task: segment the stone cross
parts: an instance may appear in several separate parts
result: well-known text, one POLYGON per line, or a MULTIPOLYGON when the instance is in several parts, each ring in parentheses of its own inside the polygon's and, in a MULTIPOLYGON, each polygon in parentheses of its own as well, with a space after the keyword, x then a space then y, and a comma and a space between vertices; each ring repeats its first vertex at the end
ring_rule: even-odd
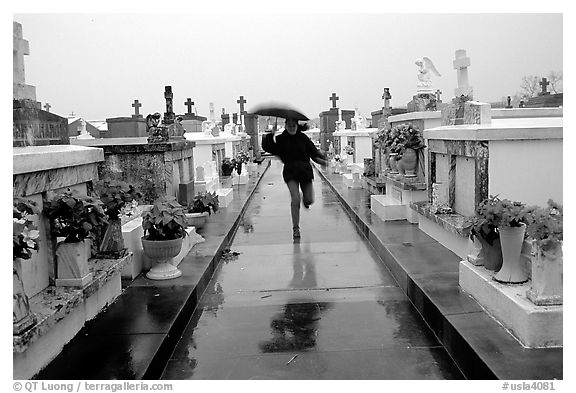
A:
POLYGON ((442 91, 439 89, 437 89, 436 92, 436 99, 439 104, 441 101, 441 97, 442 91))
POLYGON ((240 104, 240 113, 245 113, 244 107, 244 103, 246 103, 246 101, 243 96, 240 96, 238 101, 236 102, 240 104))
POLYGON ((47 102, 44 106, 45 110, 48 112, 50 111, 51 105, 48 103, 47 102))
POLYGON ((332 96, 328 99, 332 101, 332 107, 333 109, 337 108, 336 103, 337 100, 339 100, 339 97, 336 96, 336 93, 332 93, 332 96))
POLYGON ((14 38, 13 43, 13 65, 14 69, 13 78, 13 83, 25 84, 24 55, 30 55, 29 45, 29 41, 23 39, 22 26, 20 23, 14 22, 13 25, 13 34, 14 38))
POLYGON ((166 124, 173 124, 174 120, 173 103, 173 98, 172 87, 170 86, 165 86, 165 89, 164 96, 166 100, 166 112, 164 115, 163 123, 166 124))
POLYGON ((222 115, 225 115, 226 114, 225 109, 226 108, 222 108, 222 115))
POLYGON ((469 86, 468 75, 468 68, 471 64, 470 58, 466 56, 466 50, 460 49, 455 51, 455 59, 453 62, 453 68, 457 70, 457 78, 458 86, 455 90, 455 96, 459 97, 463 95, 472 98, 473 90, 471 86, 469 86))
POLYGON ((507 96, 507 103, 506 108, 508 108, 508 109, 512 108, 511 101, 511 96, 507 96))
POLYGON ((135 107, 135 113, 131 116, 134 117, 141 117, 141 115, 139 113, 139 108, 142 106, 137 99, 136 99, 132 105, 131 105, 134 109, 135 107))
POLYGON ((548 82, 547 78, 542 78, 541 82, 539 82, 540 85, 542 89, 542 92, 538 93, 539 96, 548 95, 551 93, 547 91, 547 87, 550 83, 548 82))
POLYGON ((392 98, 390 93, 389 88, 384 88, 384 93, 382 97, 382 98, 384 101, 384 106, 383 108, 387 110, 388 109, 390 104, 389 102, 391 98, 392 98))
POLYGON ((187 114, 192 114, 192 105, 193 107, 195 103, 192 100, 191 102, 191 98, 187 98, 187 101, 183 103, 187 106, 187 110, 188 110, 187 114))

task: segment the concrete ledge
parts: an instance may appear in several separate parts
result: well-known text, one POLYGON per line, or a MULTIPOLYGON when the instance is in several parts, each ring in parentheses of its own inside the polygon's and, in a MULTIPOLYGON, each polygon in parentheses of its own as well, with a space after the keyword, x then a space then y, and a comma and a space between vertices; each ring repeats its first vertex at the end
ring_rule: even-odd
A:
POLYGON ((232 188, 221 188, 215 191, 218 197, 219 207, 226 207, 232 202, 233 198, 233 192, 232 188))
POLYGON ((427 234, 462 259, 466 259, 468 252, 468 238, 451 231, 446 231, 443 226, 440 225, 436 222, 431 220, 426 216, 418 214, 418 228, 427 234))
POLYGON ((85 288, 54 287, 50 286, 30 299, 31 312, 37 317, 37 324, 20 335, 13 337, 13 379, 29 379, 50 362, 76 334, 88 320, 92 319, 104 308, 118 297, 122 291, 121 284, 120 271, 132 259, 132 253, 120 259, 90 259, 89 264, 90 270, 94 278, 85 288))
POLYGON ((96 163, 104 160, 104 151, 101 149, 81 146, 65 145, 51 145, 49 146, 39 146, 17 147, 13 147, 13 175, 25 173, 37 172, 60 168, 77 166, 96 163))
POLYGON ((401 220, 406 219, 406 205, 402 204, 388 195, 371 195, 370 199, 371 203, 371 209, 378 217, 384 221, 401 220))
POLYGON ((481 267, 476 267, 466 261, 460 262, 459 283, 463 290, 471 295, 497 320, 505 327, 525 346, 529 348, 538 348, 557 347, 563 345, 563 306, 537 306, 526 298, 526 292, 530 287, 530 283, 511 285, 500 284, 492 279, 493 273, 481 267))

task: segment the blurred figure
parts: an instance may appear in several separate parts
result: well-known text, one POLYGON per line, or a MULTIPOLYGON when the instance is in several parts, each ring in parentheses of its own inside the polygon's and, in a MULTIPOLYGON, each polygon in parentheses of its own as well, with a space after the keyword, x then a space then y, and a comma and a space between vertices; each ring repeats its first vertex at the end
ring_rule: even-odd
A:
POLYGON ((262 148, 266 151, 279 157, 284 164, 283 173, 283 178, 286 183, 290 193, 291 199, 291 211, 293 230, 293 238, 298 239, 301 237, 299 225, 300 217, 300 203, 302 202, 306 209, 314 202, 313 179, 313 169, 310 162, 310 159, 319 164, 325 166, 327 163, 324 156, 315 146, 306 134, 303 133, 308 127, 299 125, 297 120, 288 118, 285 124, 285 131, 279 134, 275 131, 266 135, 262 138, 262 148), (302 198, 300 194, 300 188, 302 192, 302 198))

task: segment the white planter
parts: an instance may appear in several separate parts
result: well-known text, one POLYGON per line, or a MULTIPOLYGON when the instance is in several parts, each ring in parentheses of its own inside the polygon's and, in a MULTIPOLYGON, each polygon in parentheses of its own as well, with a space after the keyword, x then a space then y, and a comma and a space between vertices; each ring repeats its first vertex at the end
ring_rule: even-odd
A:
POLYGON ((176 255, 177 256, 182 248, 183 238, 179 238, 171 240, 153 241, 147 240, 143 237, 141 238, 144 253, 151 259, 156 261, 156 263, 146 275, 147 278, 155 280, 163 280, 176 278, 181 276, 182 272, 177 267, 170 263, 176 255))
POLYGON ((559 305, 563 304, 563 258, 562 245, 546 252, 537 246, 534 247, 536 252, 532 260, 532 280, 531 287, 526 293, 528 298, 535 304, 539 306, 552 305, 559 305))
POLYGON ((509 283, 511 284, 527 282, 528 276, 522 264, 520 257, 526 225, 523 224, 519 227, 500 227, 499 230, 503 261, 502 267, 494 277, 495 280, 502 283, 509 283))
POLYGON ((82 241, 71 243, 61 242, 57 245, 56 252, 56 262, 57 264, 55 286, 76 286, 83 287, 92 280, 93 275, 89 270, 88 263, 91 253, 91 243, 88 238, 82 241))
POLYGON ((21 265, 22 261, 20 258, 16 258, 13 262, 13 334, 16 335, 20 334, 36 323, 35 315, 30 312, 29 300, 24 290, 24 287, 22 279, 22 267, 21 265))

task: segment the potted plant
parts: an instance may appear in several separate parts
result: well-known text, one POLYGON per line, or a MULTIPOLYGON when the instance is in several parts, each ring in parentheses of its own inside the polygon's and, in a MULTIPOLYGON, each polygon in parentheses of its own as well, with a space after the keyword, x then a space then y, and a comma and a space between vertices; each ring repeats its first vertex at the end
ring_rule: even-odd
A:
POLYGON ((102 180, 94 183, 94 190, 98 195, 103 204, 103 209, 108 219, 108 225, 106 226, 103 238, 99 247, 100 253, 108 257, 113 257, 118 258, 125 255, 126 251, 122 234, 122 226, 120 217, 123 211, 127 206, 131 207, 133 202, 139 201, 142 196, 133 186, 121 181, 106 181, 102 180))
POLYGON ((191 206, 186 214, 186 221, 189 226, 194 226, 198 229, 202 228, 204 225, 208 216, 212 213, 218 211, 219 205, 219 200, 217 194, 214 192, 202 192, 197 194, 194 198, 191 206))
POLYGON ((520 255, 522 250, 527 223, 534 209, 520 202, 513 202, 507 199, 502 199, 500 203, 501 218, 498 227, 503 260, 502 267, 493 278, 497 281, 504 283, 522 283, 528 280, 528 272, 524 268, 520 259, 520 255))
POLYGON ((222 161, 221 167, 222 171, 222 176, 231 176, 236 164, 235 165, 235 160, 233 160, 227 157, 224 157, 222 161))
POLYGON ((470 240, 475 244, 474 248, 476 252, 472 255, 468 255, 468 261, 476 265, 483 265, 486 269, 494 271, 500 270, 502 263, 502 257, 499 233, 497 229, 502 216, 500 200, 497 196, 491 196, 483 201, 476 207, 475 216, 471 218, 470 240))
POLYGON ((144 253, 156 263, 146 275, 150 279, 161 280, 170 279, 178 277, 182 274, 175 266, 169 263, 172 259, 180 253, 182 247, 183 239, 187 234, 186 229, 186 219, 183 207, 178 203, 174 197, 160 197, 154 203, 151 209, 145 212, 142 217, 142 226, 144 231, 144 235, 141 239, 144 253))
POLYGON ((40 211, 35 202, 22 198, 17 197, 13 199, 13 334, 19 334, 36 323, 36 317, 30 311, 29 300, 25 292, 22 277, 22 261, 31 259, 33 250, 37 251, 39 248, 39 232, 36 223, 38 219, 40 211))
POLYGON ((404 134, 400 132, 400 127, 396 126, 393 126, 387 135, 387 138, 385 143, 388 153, 388 166, 390 170, 390 174, 398 174, 397 161, 400 159, 404 144, 404 134))
MULTIPOLYGON (((419 131, 410 124, 402 124, 398 126, 399 130, 398 144, 400 149, 399 153, 400 159, 398 162, 398 168, 400 173, 407 177, 416 177, 416 167, 417 169, 419 155, 421 155, 422 151, 425 147, 424 140, 420 131, 419 131)), ((421 159, 422 162, 423 155, 421 159)))
POLYGON ((557 305, 563 303, 563 255, 562 251, 563 235, 563 207, 550 199, 546 208, 539 207, 534 209, 527 225, 526 231, 529 237, 534 240, 534 257, 532 261, 532 280, 531 287, 527 292, 528 297, 535 305, 557 305))
POLYGON ((51 235, 57 239, 56 254, 56 285, 67 286, 83 286, 91 280, 93 274, 89 272, 88 263, 91 253, 90 240, 94 238, 100 228, 107 223, 101 201, 97 198, 89 197, 69 188, 64 192, 45 202, 44 213, 51 221, 51 235))
POLYGON ((237 153, 235 160, 235 168, 238 174, 239 175, 240 175, 242 171, 242 167, 244 163, 248 163, 250 161, 250 157, 246 152, 242 151, 241 151, 237 153))

